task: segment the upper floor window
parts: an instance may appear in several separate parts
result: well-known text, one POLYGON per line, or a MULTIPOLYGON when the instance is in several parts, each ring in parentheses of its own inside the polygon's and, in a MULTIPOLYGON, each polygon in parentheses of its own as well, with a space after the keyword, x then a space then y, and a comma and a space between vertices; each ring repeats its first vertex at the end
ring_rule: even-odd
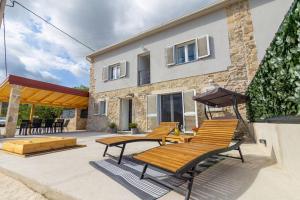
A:
POLYGON ((208 35, 195 39, 191 40, 191 41, 179 44, 166 48, 166 60, 167 66, 171 66, 185 63, 201 59, 210 56, 210 48, 209 37, 208 35))
POLYGON ((176 64, 181 64, 186 62, 190 62, 196 60, 196 49, 195 40, 193 40, 191 41, 186 43, 180 44, 175 46, 176 58, 176 64))
POLYGON ((120 78, 120 64, 115 64, 117 65, 113 65, 109 67, 109 79, 111 80, 115 80, 120 78))
POLYGON ((102 72, 102 80, 104 81, 115 80, 126 77, 127 75, 127 62, 125 61, 126 62, 122 62, 107 66, 103 67, 102 72))

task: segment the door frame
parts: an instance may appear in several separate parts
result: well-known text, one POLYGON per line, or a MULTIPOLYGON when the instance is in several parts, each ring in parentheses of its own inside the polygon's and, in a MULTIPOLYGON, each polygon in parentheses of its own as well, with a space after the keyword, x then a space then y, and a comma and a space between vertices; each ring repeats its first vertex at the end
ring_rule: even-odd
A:
POLYGON ((132 98, 120 98, 120 108, 119 117, 120 115, 119 119, 120 117, 119 123, 119 127, 121 131, 127 131, 131 130, 129 128, 129 115, 130 113, 129 111, 130 107, 129 109, 130 104, 129 101, 130 99, 132 103, 131 104, 131 119, 133 122, 133 103, 132 98), (123 129, 123 125, 125 124, 123 124, 125 120, 123 120, 123 101, 126 100, 128 104, 128 113, 127 111, 128 118, 128 122, 125 123, 128 123, 128 127, 127 130, 123 129))
MULTIPOLYGON (((183 125, 182 123, 183 129, 181 130, 185 133, 192 133, 192 131, 186 131, 185 126, 185 117, 184 112, 185 114, 184 97, 184 92, 190 91, 194 91, 194 95, 196 95, 196 90, 194 89, 189 89, 187 90, 182 90, 169 92, 165 92, 157 94, 153 94, 153 95, 157 95, 157 99, 158 115, 157 120, 158 118, 158 123, 161 122, 161 112, 162 114, 161 105, 161 97, 162 95, 166 95, 180 93, 182 94, 182 105, 183 125)), ((194 101, 195 109, 195 127, 198 127, 198 112, 197 103, 198 102, 194 101)))

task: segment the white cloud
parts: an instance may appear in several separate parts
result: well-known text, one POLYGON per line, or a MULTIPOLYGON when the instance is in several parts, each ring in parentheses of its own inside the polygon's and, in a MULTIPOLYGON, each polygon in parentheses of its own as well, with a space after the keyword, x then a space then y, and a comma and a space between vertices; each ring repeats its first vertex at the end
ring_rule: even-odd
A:
MULTIPOLYGON (((45 18, 49 18, 51 22, 95 49, 98 49, 151 27, 162 23, 191 11, 196 10, 202 5, 217 0, 187 0, 183 1, 165 0, 113 0, 109 1, 103 0, 91 0, 87 1, 79 0, 67 0, 63 1, 49 0, 29 1, 19 0, 19 2, 41 15, 45 18)), ((9 72, 40 79, 62 83, 65 83, 66 77, 60 74, 68 73, 76 78, 72 82, 73 86, 81 84, 88 84, 89 72, 89 66, 85 58, 91 51, 67 37, 31 14, 16 4, 14 8, 6 8, 7 45, 8 51, 9 72)), ((3 55, 3 48, 0 47, 0 59, 3 55)), ((4 76, 4 72, 0 68, 0 78, 4 76)), ((2 33, 0 33, 0 38, 2 37, 2 33)))

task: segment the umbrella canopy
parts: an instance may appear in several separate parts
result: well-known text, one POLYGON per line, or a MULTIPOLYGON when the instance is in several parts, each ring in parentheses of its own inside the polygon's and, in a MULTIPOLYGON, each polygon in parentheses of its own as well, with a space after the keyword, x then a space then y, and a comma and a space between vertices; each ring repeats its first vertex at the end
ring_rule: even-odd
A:
POLYGON ((234 105, 233 98, 236 97, 236 103, 239 104, 244 103, 246 102, 248 98, 245 95, 235 92, 219 87, 201 94, 193 97, 193 100, 197 101, 209 106, 218 107, 224 107, 234 105))

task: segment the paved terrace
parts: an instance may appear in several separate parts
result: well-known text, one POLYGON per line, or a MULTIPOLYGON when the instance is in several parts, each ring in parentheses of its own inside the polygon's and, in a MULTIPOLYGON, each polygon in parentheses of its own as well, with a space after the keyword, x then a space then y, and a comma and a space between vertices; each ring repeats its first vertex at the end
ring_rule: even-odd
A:
MULTIPOLYGON (((0 172, 4 173, 12 177, 21 181, 34 190, 51 199, 75 199, 92 200, 96 199, 115 200, 134 200, 138 198, 125 188, 104 174, 89 165, 89 161, 103 159, 102 154, 104 146, 94 142, 95 138, 110 136, 107 134, 103 134, 88 132, 81 132, 77 133, 71 133, 59 134, 59 135, 78 137, 78 143, 88 145, 86 147, 26 158, 7 154, 2 152, 0 154, 0 172)), ((276 165, 270 158, 266 157, 264 151, 259 145, 253 144, 246 144, 241 147, 245 155, 246 162, 243 165, 239 160, 227 159, 215 165, 197 177, 194 184, 193 190, 198 195, 198 199, 226 199, 230 200, 241 199, 250 199, 279 200, 286 199, 293 200, 300 199, 299 193, 300 183, 276 165)), ((135 143, 129 144, 126 148, 125 154, 130 154, 136 152, 142 151, 155 146, 156 143, 145 143, 135 143)), ((181 200, 185 197, 172 191, 160 199, 165 200, 181 200)), ((116 148, 111 148, 110 153, 118 156, 120 149, 116 148)), ((5 139, 0 140, 0 146, 5 139)))

